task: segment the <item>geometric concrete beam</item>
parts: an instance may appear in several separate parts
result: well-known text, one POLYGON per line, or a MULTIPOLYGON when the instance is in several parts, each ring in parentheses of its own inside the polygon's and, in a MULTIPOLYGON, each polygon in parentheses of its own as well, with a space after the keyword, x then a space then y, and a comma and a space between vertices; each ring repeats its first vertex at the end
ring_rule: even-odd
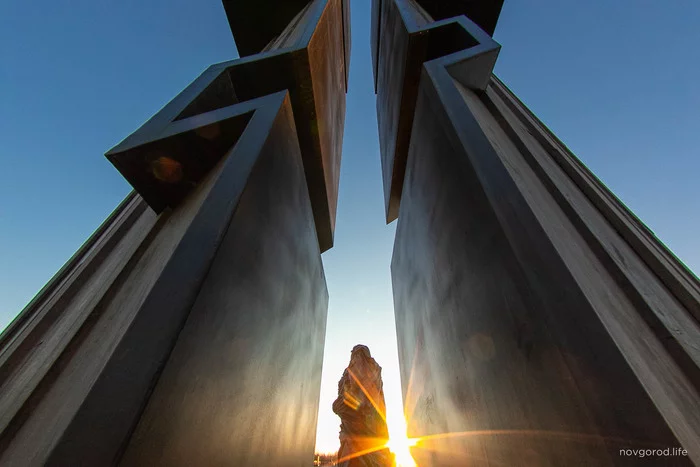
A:
POLYGON ((233 34, 238 52, 240 57, 244 57, 257 54, 263 51, 267 45, 277 37, 309 2, 309 0, 288 0, 284 1, 270 0, 247 1, 243 0, 223 0, 223 4, 231 30, 233 34))
POLYGON ((420 465, 639 465, 640 458, 620 450, 683 448, 688 454, 647 459, 655 465, 700 465, 700 303, 700 283, 626 207, 494 76, 483 92, 466 87, 447 59, 425 64, 418 91, 392 261, 392 276, 401 376, 409 436, 422 439, 412 453, 420 465))
POLYGON ((0 465, 253 465, 263 451, 270 465, 303 465, 311 460, 314 448, 328 297, 320 252, 332 246, 345 107, 346 66, 343 35, 348 33, 347 0, 316 0, 307 3, 267 45, 262 53, 211 67, 132 135, 106 154, 135 190, 0 336, 0 465))
POLYGON ((254 165, 231 222, 213 260, 184 326, 123 453, 120 466, 252 465, 265 453, 268 462, 275 465, 304 465, 312 459, 315 437, 328 297, 293 121, 290 101, 287 96, 275 119, 265 145, 254 165))
POLYGON ((434 20, 438 21, 449 18, 458 17, 464 15, 490 36, 493 36, 503 4, 503 0, 416 0, 414 1, 431 16, 434 20))
MULTIPOLYGON (((293 19, 305 6, 309 4, 309 0, 287 0, 283 2, 276 0, 259 0, 254 2, 243 0, 222 0, 228 20, 240 57, 257 54, 265 50, 269 43, 279 36, 293 19)), ((345 1, 342 6, 343 19, 340 26, 343 31, 343 38, 345 62, 346 86, 349 69, 350 49, 350 1, 345 1)))
MULTIPOLYGON (((344 31, 349 32, 348 0, 314 0, 298 10, 285 29, 281 30, 260 54, 211 66, 178 96, 135 132, 106 154, 108 158, 156 212, 175 206, 186 193, 191 190, 230 146, 232 135, 238 131, 234 122, 228 122, 231 128, 208 127, 182 134, 182 129, 203 126, 208 112, 284 90, 289 90, 321 250, 325 251, 332 246, 337 199, 345 108, 346 75, 349 44, 344 39, 344 31)), ((229 17, 236 8, 248 8, 237 2, 231 2, 226 4, 229 17)), ((247 37, 245 30, 236 37, 247 37)))
POLYGON ((225 112, 215 110, 175 121, 159 128, 152 140, 128 148, 123 144, 107 153, 107 157, 131 183, 154 211, 161 212, 168 207, 175 207, 180 204, 187 194, 205 178, 210 171, 232 147, 245 129, 250 117, 249 113, 240 114, 244 104, 225 106, 225 112))
POLYGON ((474 89, 484 89, 489 81, 500 47, 476 22, 463 14, 467 14, 488 24, 492 33, 502 2, 417 2, 413 0, 373 0, 372 46, 382 169, 387 223, 396 219, 399 208, 408 148, 410 139, 418 88, 424 63, 442 59, 447 60, 452 71, 465 86, 474 89), (433 17, 427 10, 442 15, 456 12, 455 16, 433 17))
POLYGON ((235 466, 252 462, 260 451, 269 448, 272 436, 277 441, 274 462, 312 459, 316 419, 304 413, 317 413, 327 302, 327 293, 289 96, 286 91, 211 112, 210 121, 247 118, 247 124, 232 147, 175 209, 156 215, 137 193, 130 196, 0 337, 0 465, 114 465, 124 458, 125 465, 213 465, 225 458, 235 466), (165 409, 152 415, 151 409, 162 397, 179 394, 165 409), (285 392, 283 397, 260 398, 269 391, 271 381, 285 392), (146 438, 147 446, 161 446, 160 458, 137 447, 146 438), (238 426, 246 426, 238 439, 227 438, 238 426), (254 372, 259 378, 249 377, 241 387, 241 376, 254 372), (244 418, 254 408, 256 418, 244 418))

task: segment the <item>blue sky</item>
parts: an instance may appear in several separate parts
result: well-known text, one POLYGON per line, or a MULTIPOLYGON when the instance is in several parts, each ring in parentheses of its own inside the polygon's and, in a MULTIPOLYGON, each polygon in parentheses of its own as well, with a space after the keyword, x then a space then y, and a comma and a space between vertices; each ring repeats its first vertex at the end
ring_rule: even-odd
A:
MULTIPOLYGON (((37 0, 32 2, 1 2, 0 8, 0 322, 2 330, 125 196, 129 187, 102 154, 139 126, 211 64, 238 56, 219 0, 86 1, 37 0)), ((503 45, 495 72, 693 271, 700 272, 700 212, 698 204, 700 153, 700 3, 695 0, 664 2, 641 0, 537 0, 525 1, 507 0, 494 37, 503 45)), ((384 368, 389 422, 400 417, 400 398, 389 267, 395 226, 384 224, 376 120, 369 46, 369 0, 352 0, 353 43, 335 247, 323 255, 330 297, 319 428, 319 448, 335 448, 339 420, 329 411, 338 380, 354 343, 366 343, 384 368)))

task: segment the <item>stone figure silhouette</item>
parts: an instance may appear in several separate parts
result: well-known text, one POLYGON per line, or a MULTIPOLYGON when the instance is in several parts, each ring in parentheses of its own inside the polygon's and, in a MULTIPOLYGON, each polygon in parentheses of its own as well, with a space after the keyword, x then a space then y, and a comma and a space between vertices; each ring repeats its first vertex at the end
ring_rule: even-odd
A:
POLYGON ((363 345, 357 345, 352 349, 350 362, 338 384, 338 397, 333 404, 333 411, 341 418, 340 433, 341 446, 338 455, 338 467, 387 467, 394 466, 393 456, 385 446, 389 438, 385 415, 385 403, 381 373, 381 368, 371 356, 369 348, 363 345))

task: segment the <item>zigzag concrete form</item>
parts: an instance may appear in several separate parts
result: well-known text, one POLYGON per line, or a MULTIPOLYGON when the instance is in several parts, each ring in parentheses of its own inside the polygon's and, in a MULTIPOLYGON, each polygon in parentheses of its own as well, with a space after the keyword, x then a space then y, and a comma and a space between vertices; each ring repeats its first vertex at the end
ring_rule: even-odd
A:
POLYGON ((472 2, 465 16, 433 22, 427 7, 441 2, 398 0, 375 0, 374 47, 378 50, 377 99, 388 221, 398 214, 392 273, 403 391, 410 436, 423 439, 413 451, 419 465, 634 465, 639 459, 621 456, 620 449, 684 447, 689 457, 655 457, 657 465, 687 465, 700 462, 700 287, 696 278, 527 109, 491 72, 497 47, 468 17, 481 2, 472 2), (458 24, 474 38, 463 50, 417 54, 416 24, 427 32, 451 23, 458 24))
POLYGON ((309 2, 224 2, 242 58, 210 67, 186 89, 106 156, 136 189, 0 336, 0 463, 4 465, 249 465, 264 451, 275 465, 305 465, 313 456, 328 298, 320 253, 332 246, 344 118, 349 28, 348 0, 316 0, 309 2), (242 14, 265 19, 272 4, 290 8, 284 23, 240 26, 242 14))

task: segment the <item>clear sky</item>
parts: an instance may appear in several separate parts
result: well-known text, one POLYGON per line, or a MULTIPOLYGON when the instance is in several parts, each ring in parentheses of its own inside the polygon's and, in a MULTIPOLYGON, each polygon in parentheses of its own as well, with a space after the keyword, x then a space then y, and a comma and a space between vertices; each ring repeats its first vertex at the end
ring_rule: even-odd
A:
MULTIPOLYGON (((147 1, 39 0, 0 2, 0 329, 4 328, 131 189, 102 154, 143 123, 211 64, 238 56, 219 0, 151 0, 147 1)), ((503 45, 495 72, 693 271, 700 272, 700 211, 697 199, 700 188, 700 3, 695 0, 654 1, 646 0, 507 0, 494 38, 503 45)), ((390 429, 400 429, 401 401, 389 268, 395 225, 385 226, 369 43, 369 0, 352 0, 353 43, 335 247, 323 255, 330 298, 317 447, 321 450, 336 450, 339 419, 329 409, 353 344, 366 343, 383 369, 390 429)))

